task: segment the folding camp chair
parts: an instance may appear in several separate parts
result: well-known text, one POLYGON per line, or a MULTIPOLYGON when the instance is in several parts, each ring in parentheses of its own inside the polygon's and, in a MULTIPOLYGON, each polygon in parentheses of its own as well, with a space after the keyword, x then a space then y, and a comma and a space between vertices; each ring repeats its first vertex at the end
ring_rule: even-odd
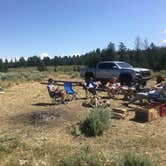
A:
POLYGON ((70 100, 76 99, 76 93, 72 88, 72 83, 70 82, 65 82, 64 84, 64 88, 66 92, 67 96, 71 97, 70 98, 70 100))

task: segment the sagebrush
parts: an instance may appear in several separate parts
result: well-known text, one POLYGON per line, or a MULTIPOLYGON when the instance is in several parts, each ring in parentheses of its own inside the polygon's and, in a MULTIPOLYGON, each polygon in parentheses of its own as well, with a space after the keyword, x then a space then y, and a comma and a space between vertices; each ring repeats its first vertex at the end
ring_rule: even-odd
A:
POLYGON ((98 136, 102 134, 103 134, 103 132, 109 128, 110 124, 110 114, 108 110, 101 107, 97 107, 99 108, 93 108, 90 113, 86 118, 86 119, 81 122, 80 127, 81 132, 88 136, 98 136))
POLYGON ((125 153, 123 157, 119 160, 118 160, 116 164, 113 165, 115 166, 152 166, 152 162, 145 156, 141 155, 139 155, 135 153, 127 152, 129 153, 125 153))

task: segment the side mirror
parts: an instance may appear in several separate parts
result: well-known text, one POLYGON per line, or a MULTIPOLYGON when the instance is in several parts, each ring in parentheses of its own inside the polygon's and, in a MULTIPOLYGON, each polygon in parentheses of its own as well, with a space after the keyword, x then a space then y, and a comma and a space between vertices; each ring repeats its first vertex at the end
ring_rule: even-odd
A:
POLYGON ((117 66, 113 66, 112 70, 113 69, 118 69, 118 67, 117 66))

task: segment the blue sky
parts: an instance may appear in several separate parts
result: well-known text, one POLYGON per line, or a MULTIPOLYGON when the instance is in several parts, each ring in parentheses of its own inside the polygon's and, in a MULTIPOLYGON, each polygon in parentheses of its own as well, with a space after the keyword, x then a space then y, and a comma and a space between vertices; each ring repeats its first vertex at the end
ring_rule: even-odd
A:
POLYGON ((146 37, 149 42, 153 42, 157 45, 166 45, 166 0, 0 0, 0 58, 12 58, 24 56, 25 57, 36 55, 40 55, 59 56, 75 54, 82 54, 97 48, 103 48, 107 46, 110 41, 115 43, 117 49, 120 41, 124 42, 127 47, 132 48, 134 47, 134 41, 137 36, 140 36, 143 41, 146 37))

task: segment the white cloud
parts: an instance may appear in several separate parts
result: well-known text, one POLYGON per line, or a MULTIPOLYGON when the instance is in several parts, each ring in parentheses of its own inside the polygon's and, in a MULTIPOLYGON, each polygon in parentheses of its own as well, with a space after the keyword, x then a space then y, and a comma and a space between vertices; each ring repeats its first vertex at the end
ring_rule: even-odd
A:
POLYGON ((162 32, 166 34, 166 29, 162 32))
POLYGON ((162 44, 166 45, 166 40, 164 40, 163 39, 162 44))
POLYGON ((74 56, 79 55, 80 57, 81 54, 77 52, 73 52, 75 53, 62 53, 58 54, 62 57, 65 56, 71 56, 76 55, 74 56))
MULTIPOLYGON (((72 56, 75 55, 76 56, 81 54, 77 52, 75 52, 68 55, 72 56)), ((67 55, 67 54, 66 53, 66 55, 67 55)))
POLYGON ((48 53, 42 53, 39 55, 42 60, 44 57, 49 57, 48 53))

